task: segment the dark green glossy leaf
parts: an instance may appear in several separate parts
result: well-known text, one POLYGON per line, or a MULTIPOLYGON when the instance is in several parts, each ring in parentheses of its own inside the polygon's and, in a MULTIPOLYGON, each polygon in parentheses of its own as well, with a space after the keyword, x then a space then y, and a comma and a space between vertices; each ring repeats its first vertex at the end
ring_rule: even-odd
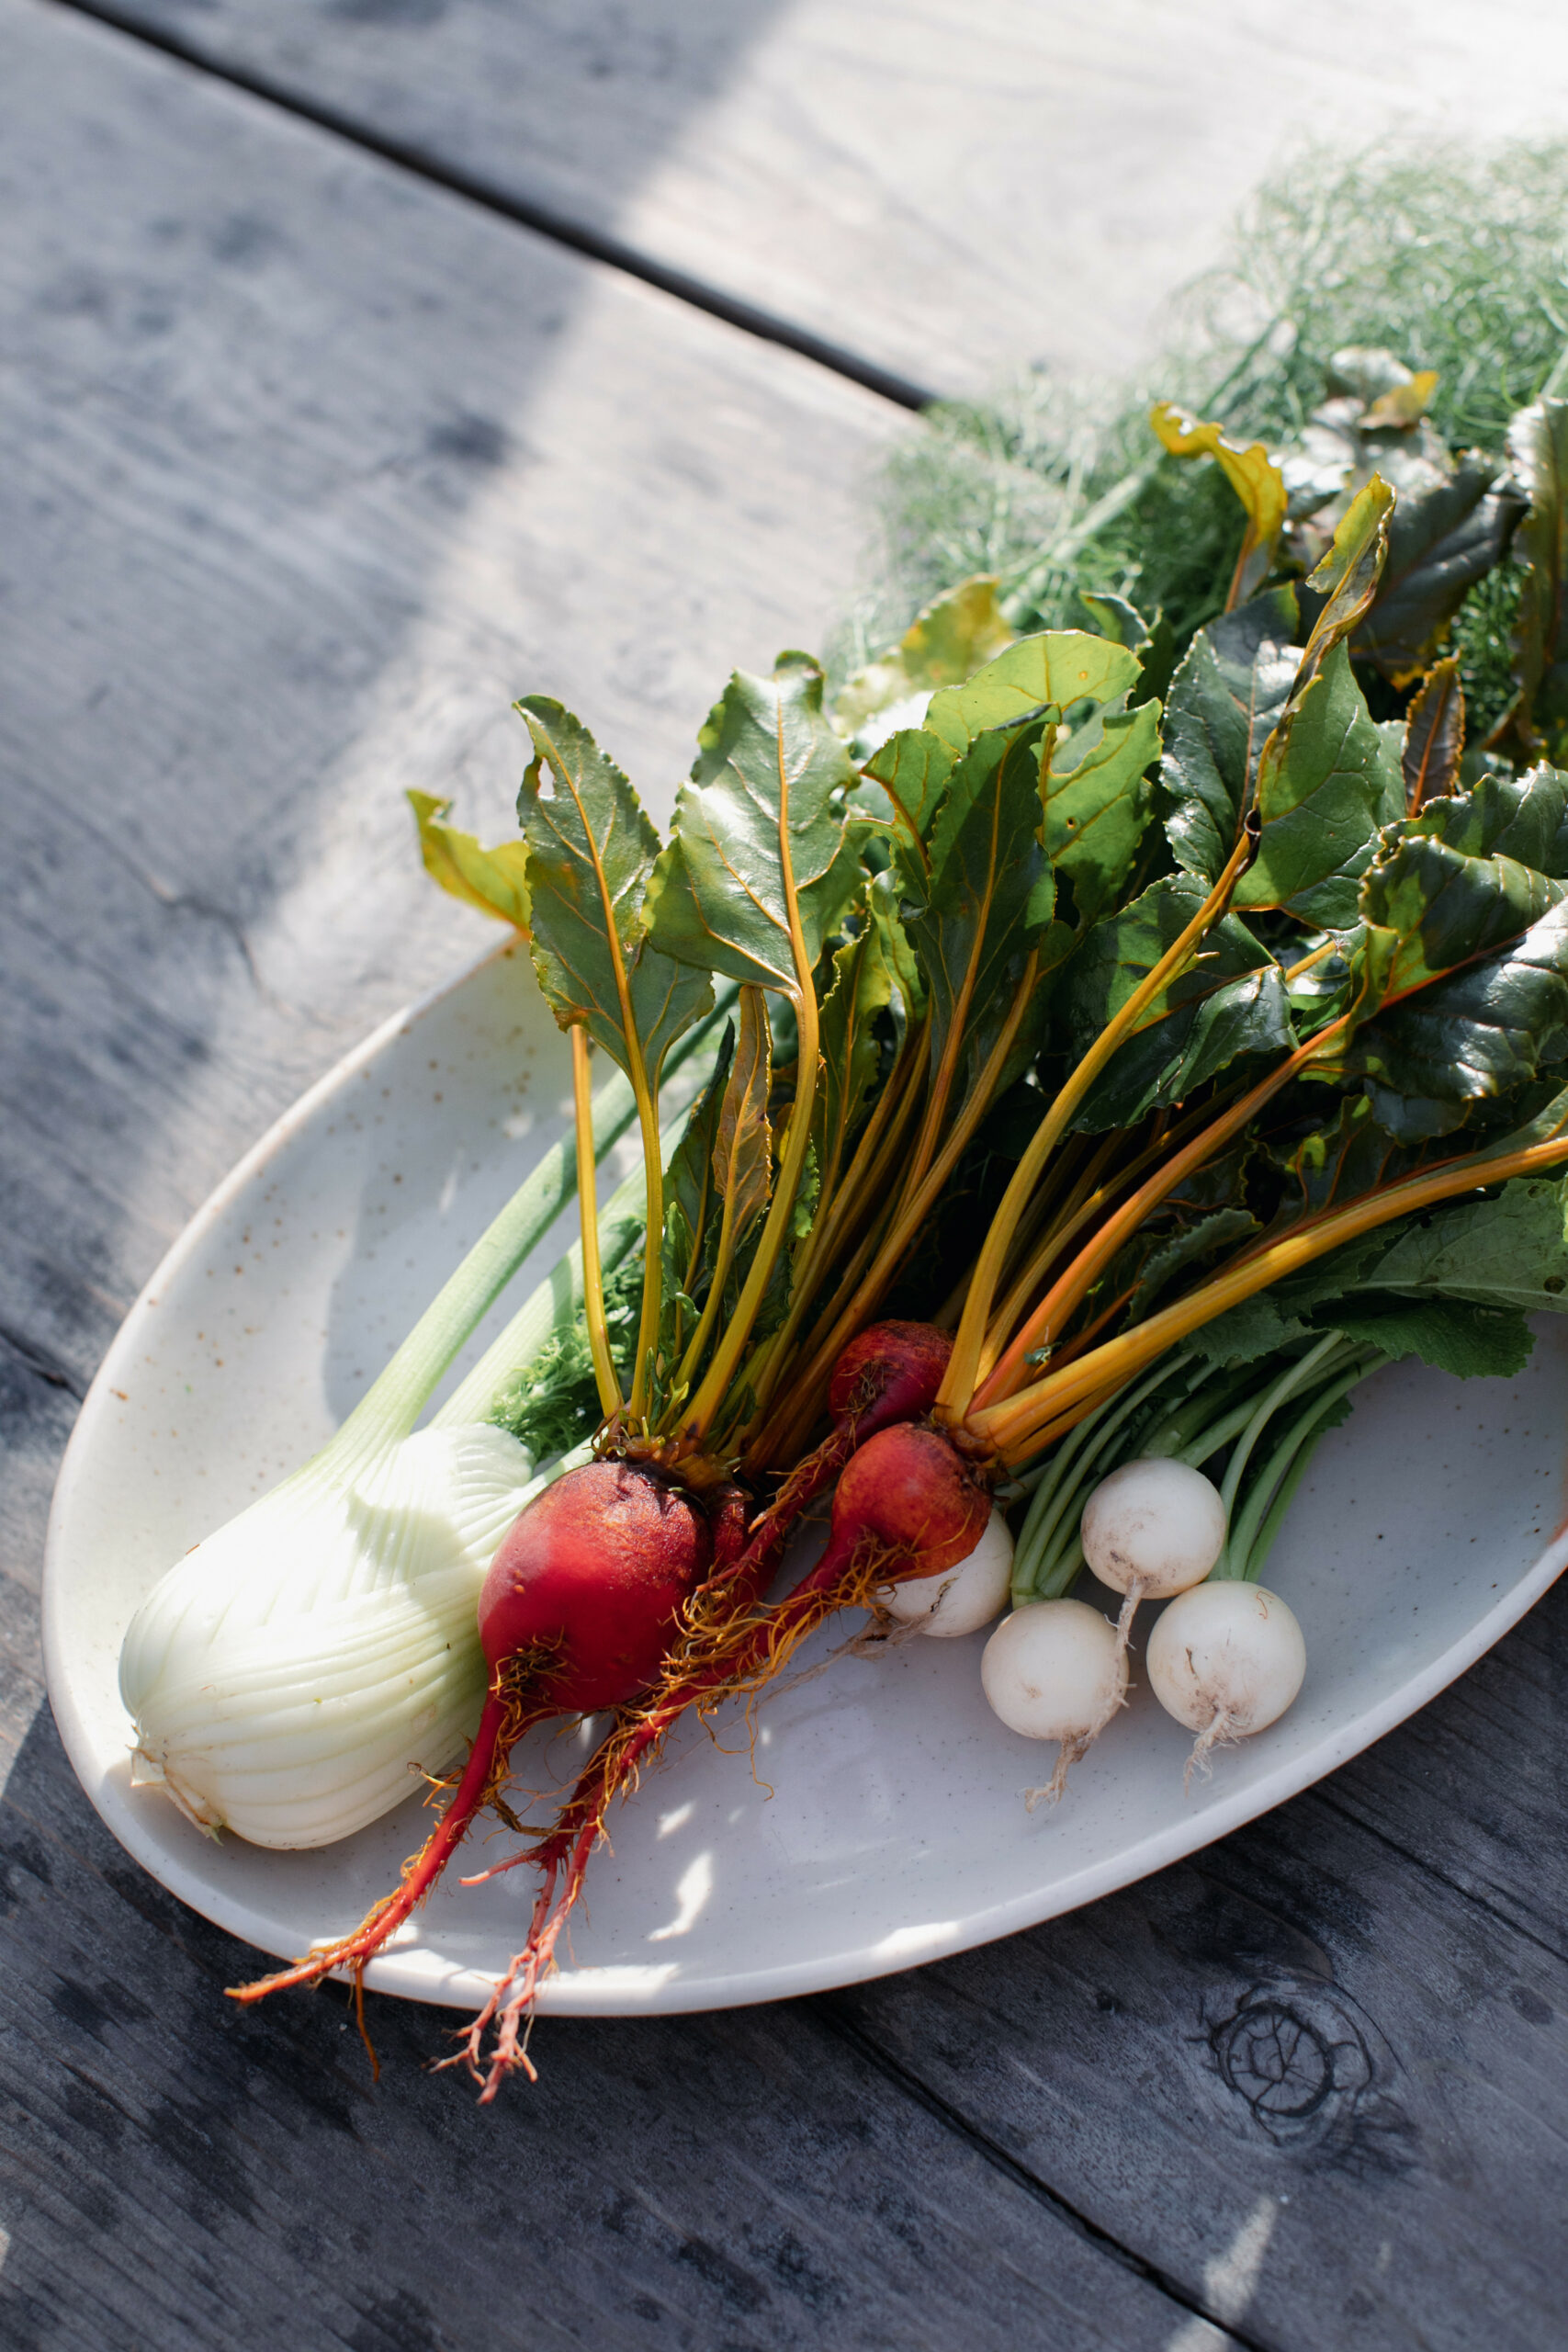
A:
POLYGON ((701 733, 699 757, 678 799, 671 841, 655 863, 646 899, 649 934, 656 947, 682 963, 726 974, 740 982, 795 994, 798 982, 791 936, 792 899, 804 937, 806 967, 812 969, 857 888, 861 870, 838 793, 852 776, 848 754, 823 713, 821 667, 805 656, 786 655, 770 680, 737 673, 701 733))
POLYGON ((1257 807, 1261 827, 1257 856, 1238 883, 1233 901, 1238 909, 1280 908, 1328 929, 1344 928, 1355 921, 1359 880, 1373 856, 1380 829, 1404 814, 1404 797, 1397 752, 1371 718, 1343 644, 1334 646, 1314 674, 1295 695, 1266 749, 1258 778, 1257 807))
POLYGON ((1514 724, 1525 742, 1544 741, 1549 752, 1556 754, 1568 729, 1568 401, 1547 398, 1522 411, 1510 426, 1507 447, 1514 472, 1530 504, 1516 536, 1515 551, 1527 566, 1514 642, 1515 672, 1521 691, 1514 724))
POLYGON ((1382 963, 1384 1005, 1520 936, 1563 897, 1566 887, 1508 856, 1467 855, 1425 831, 1414 831, 1392 844, 1367 871, 1359 901, 1365 921, 1392 935, 1392 944, 1382 963))
POLYGON ((1451 474, 1416 492, 1402 492, 1389 523, 1387 560, 1371 606, 1351 641, 1354 656, 1371 662, 1397 684, 1419 673, 1471 586, 1500 561, 1521 509, 1513 492, 1492 490, 1497 466, 1483 454, 1462 453, 1451 474))
MULTIPOLYGON (((1133 1124, 1156 1105, 1178 1102, 1240 1055, 1289 1051, 1294 1045, 1280 968, 1237 919, 1228 916, 1210 931, 1195 961, 1163 992, 1093 1085, 1075 1125, 1093 1132, 1133 1124)), ((1153 885, 1126 909, 1096 925, 1063 975, 1064 1013, 1072 1057, 1079 1058, 1190 921, 1204 895, 1201 886, 1185 876, 1168 876, 1153 885)))
POLYGON ((528 854, 532 958, 543 990, 563 1029, 581 1023, 627 1074, 640 1060, 656 1082, 664 1052, 713 1002, 707 981, 650 948, 644 933, 643 906, 659 840, 626 779, 576 718, 550 698, 528 695, 516 706, 530 729, 536 753, 520 788, 519 815, 528 854))
POLYGON ((1346 1066, 1350 1073, 1366 1075, 1396 1096, 1450 1105, 1504 1094, 1568 1057, 1568 901, 1553 906, 1520 937, 1489 956, 1459 967, 1383 1011, 1358 1031, 1346 1066))
POLYGON ((1298 621, 1296 592, 1287 584, 1256 599, 1198 632, 1173 679, 1165 721, 1166 744, 1160 776, 1168 840, 1179 865, 1211 882, 1218 876, 1235 845, 1265 744, 1282 713, 1302 658, 1294 640, 1298 621))
POLYGON ((1458 659, 1450 657, 1432 665, 1407 710, 1402 746, 1402 768, 1407 809, 1414 815, 1427 802, 1451 793, 1458 780, 1465 734, 1465 708, 1458 659))
POLYGON ((1568 775, 1541 763, 1520 777, 1499 772, 1484 774, 1466 791, 1450 795, 1423 808, 1413 821, 1400 830, 1405 837, 1419 834, 1445 842, 1450 848, 1469 857, 1506 856, 1557 880, 1568 880, 1568 775))
POLYGON ((1126 598, 1111 591, 1080 591, 1080 600, 1094 619, 1098 633, 1141 656, 1150 638, 1150 626, 1126 598))

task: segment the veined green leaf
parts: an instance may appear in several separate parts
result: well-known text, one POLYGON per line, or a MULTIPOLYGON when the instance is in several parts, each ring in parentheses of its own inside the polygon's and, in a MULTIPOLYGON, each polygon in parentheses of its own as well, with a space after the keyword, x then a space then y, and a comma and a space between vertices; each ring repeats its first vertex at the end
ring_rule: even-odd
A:
POLYGON ((1160 705, 1151 700, 1128 712, 1106 716, 1095 740, 1071 769, 1044 768, 1040 780, 1045 852, 1052 867, 1071 876, 1079 922, 1091 923, 1111 905, 1126 880, 1152 811, 1152 789, 1145 773, 1160 752, 1160 705))
POLYGON ((452 802, 414 789, 406 794, 415 817, 423 862, 429 876, 451 895, 483 912, 511 923, 526 934, 530 920, 525 843, 519 840, 485 850, 475 836, 442 822, 452 802))
POLYGON ((902 1033, 923 1018, 928 1001, 925 985, 900 912, 896 877, 889 872, 874 877, 866 895, 867 916, 877 933, 883 960, 892 984, 892 1008, 902 1033))
POLYGON ((961 1020, 966 1038, 982 1025, 1051 913, 1052 874, 1037 838, 1041 819, 1038 781, 1039 729, 1020 731, 995 730, 981 736, 958 763, 931 839, 929 883, 906 917, 908 934, 919 960, 931 1003, 932 1068, 942 1063, 954 1020, 961 1020))
POLYGON ((668 1295, 675 1293, 694 1295, 702 1265, 711 1258, 711 1244, 716 1237, 720 1214, 715 1175, 715 1159, 718 1125, 734 1061, 736 1036, 735 1022, 727 1022, 717 1062, 706 1087, 692 1106, 682 1137, 666 1170, 665 1190, 668 1295), (672 1246, 678 1223, 685 1228, 679 1246, 672 1246))
POLYGON ((861 868, 838 794, 852 775, 848 753, 822 711, 822 669, 807 656, 785 655, 769 680, 737 673, 701 733, 699 756, 678 800, 671 841, 655 863, 646 899, 652 944, 679 962, 791 995, 798 989, 791 910, 798 916, 807 968, 812 968, 857 888, 861 868))
POLYGON ((1402 745, 1402 768, 1407 808, 1414 815, 1429 800, 1436 800, 1451 793, 1458 779, 1465 733, 1465 707, 1458 658, 1449 657, 1433 664, 1407 709, 1402 745))
MULTIPOLYGON (((1075 1125, 1093 1132, 1132 1125, 1156 1105, 1177 1102, 1242 1054, 1289 1051, 1295 1046, 1280 967, 1235 917, 1226 917, 1209 932, 1195 960, 1156 1000, 1140 1026, 1114 1055, 1087 1096, 1075 1125)), ((1167 876, 1155 883, 1128 907, 1097 923, 1067 967, 1064 980, 1064 1012, 1072 1057, 1078 1059, 1189 923, 1205 894, 1200 884, 1185 876, 1167 876)))
POLYGON ((1060 714, 1083 699, 1103 704, 1133 689, 1139 676, 1139 663, 1130 650, 1087 631, 1048 631, 1018 640, 964 684, 934 695, 924 722, 927 729, 961 754, 985 731, 1015 724, 1043 710, 1060 714))
POLYGON ((1313 627, 1303 658, 1303 679, 1362 621, 1376 594, 1386 555, 1390 519, 1395 504, 1394 492, 1375 473, 1357 494, 1337 527, 1331 547, 1305 582, 1309 589, 1324 595, 1325 602, 1313 627))
POLYGON ((1139 1235, 1111 1266, 1100 1287, 1112 1298, 1127 1286, 1127 1276, 1137 1265, 1137 1280, 1127 1309, 1127 1324, 1142 1319, 1170 1283, 1216 1253, 1258 1234, 1258 1219, 1246 1207, 1230 1204, 1200 1215, 1165 1237, 1139 1235), (1132 1255, 1141 1243, 1146 1244, 1138 1261, 1132 1255))
POLYGON ((1393 1360, 1412 1356, 1456 1377, 1513 1376, 1522 1370, 1533 1348, 1533 1337, 1521 1309, 1486 1306, 1447 1296, 1422 1298, 1386 1297, 1369 1292, 1325 1307, 1314 1317, 1314 1328, 1335 1330, 1356 1342, 1373 1345, 1393 1360))
POLYGON ((1367 1076, 1395 1097, 1435 1105, 1454 1105, 1503 1094, 1568 1057, 1568 900, 1554 905, 1520 937, 1492 955, 1460 967, 1384 1010, 1358 1030, 1345 1065, 1348 1073, 1367 1076))
POLYGON ((1411 1171, 1423 1154, 1405 1148, 1379 1125, 1368 1096, 1359 1092, 1342 1101, 1332 1121, 1310 1132, 1284 1151, 1270 1155, 1286 1177, 1288 1189, 1270 1232, 1280 1231, 1307 1217, 1342 1207, 1411 1171))
POLYGON ((1413 492, 1402 491, 1389 523, 1387 559, 1371 605, 1351 644, 1356 658, 1371 661, 1398 685, 1415 676, 1430 658, 1439 635, 1474 582, 1499 562, 1521 508, 1513 492, 1493 491, 1496 465, 1483 454, 1461 454, 1451 474, 1413 492))
POLYGON ((1403 838, 1424 836, 1444 842, 1450 848, 1468 857, 1505 856, 1557 880, 1568 880, 1568 774, 1540 763, 1521 777, 1496 772, 1483 774, 1469 789, 1442 797, 1421 808, 1415 819, 1399 829, 1403 838))
POLYGON ((709 984, 650 948, 644 935, 643 900, 659 840, 626 779, 576 718, 547 696, 527 696, 518 703, 536 752, 520 789, 519 812, 529 857, 532 956, 542 989, 563 1029, 581 1023, 629 1076, 640 1062, 656 1085, 662 1057, 678 1035, 712 1005, 709 984))
POLYGON ((901 729, 888 738, 867 761, 863 774, 881 786, 886 801, 886 823, 893 836, 897 854, 914 891, 922 891, 930 866, 924 845, 958 756, 952 746, 922 727, 901 729))
POLYGON ((1529 499, 1529 510, 1516 535, 1516 552, 1528 565, 1514 641, 1515 671, 1520 691, 1515 726, 1527 743, 1544 740, 1550 752, 1558 752, 1568 726, 1568 401, 1545 398, 1519 413, 1510 426, 1507 445, 1514 473, 1529 499))
POLYGON ((884 930, 874 922, 835 952, 833 983, 822 1005, 820 1016, 821 1079, 813 1104, 813 1126, 818 1167, 829 1199, 877 1075, 881 1049, 874 1031, 877 1015, 891 1005, 901 985, 887 962, 884 930))
POLYGON ((1364 919, 1393 935, 1393 945, 1384 968, 1384 1001, 1404 996, 1457 966, 1470 963, 1520 935, 1568 893, 1567 887, 1506 855, 1467 855, 1430 833, 1414 832, 1394 842, 1367 871, 1359 901, 1364 919))
POLYGON ((1280 908, 1328 929, 1347 928, 1356 918, 1359 880, 1375 854, 1379 831, 1404 814, 1404 796, 1398 753, 1370 718, 1343 643, 1337 643, 1292 700, 1267 745, 1258 771, 1256 806, 1261 827, 1256 858, 1239 880, 1233 900, 1238 909, 1280 908))
POLYGON ((916 616, 896 650, 865 667, 850 679, 834 703, 833 719, 840 732, 854 739, 861 755, 873 747, 866 739, 878 733, 874 722, 892 711, 901 712, 911 725, 920 717, 919 699, 938 688, 959 684, 1012 641, 1014 632, 1001 614, 997 602, 998 579, 993 575, 976 575, 939 595, 916 616))
POLYGON ((1167 835, 1179 865, 1213 883, 1234 849, 1250 798, 1264 746, 1285 708, 1302 656, 1294 639, 1299 620, 1294 587, 1284 584, 1253 600, 1197 633, 1174 677, 1166 714, 1166 747, 1160 773, 1167 835))

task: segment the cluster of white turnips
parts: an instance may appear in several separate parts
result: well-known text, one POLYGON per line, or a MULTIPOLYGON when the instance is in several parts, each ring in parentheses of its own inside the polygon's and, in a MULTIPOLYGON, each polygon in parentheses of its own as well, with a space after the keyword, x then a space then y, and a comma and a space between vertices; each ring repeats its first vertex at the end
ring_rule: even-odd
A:
MULTIPOLYGON (((1220 1492, 1199 1470, 1172 1458, 1143 1457, 1125 1463, 1099 1484, 1084 1507, 1081 1532, 1085 1561, 1100 1582, 1124 1596, 1117 1624, 1087 1600, 1033 1600, 1011 1611, 991 1634, 982 1654, 981 1677, 987 1701, 1004 1724, 1025 1737, 1056 1744, 1059 1757, 1052 1780, 1030 1799, 1059 1797, 1068 1771, 1122 1706, 1128 1683, 1128 1640, 1135 1607, 1144 1600, 1168 1601, 1146 1645, 1148 1682, 1164 1710, 1198 1736, 1187 1770, 1202 1766, 1214 1745, 1256 1734, 1278 1720, 1294 1701, 1305 1673, 1305 1648, 1298 1621, 1284 1600, 1253 1582, 1213 1577, 1226 1544, 1226 1512, 1220 1492)), ((1013 1545, 1004 1518, 995 1510, 976 1550, 946 1575, 883 1589, 877 1601, 897 1621, 942 1638, 972 1633, 991 1621, 1009 1600, 1013 1545)))

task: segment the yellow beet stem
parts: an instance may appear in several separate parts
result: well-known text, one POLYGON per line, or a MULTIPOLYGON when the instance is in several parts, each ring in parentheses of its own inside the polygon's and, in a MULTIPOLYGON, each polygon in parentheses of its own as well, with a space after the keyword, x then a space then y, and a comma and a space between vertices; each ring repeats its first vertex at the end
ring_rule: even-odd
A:
POLYGON ((1018 1462, 1039 1448, 1043 1433, 1088 1396, 1118 1387, 1169 1347, 1217 1316, 1348 1240, 1397 1216, 1518 1176, 1538 1174, 1568 1159, 1568 1136, 1559 1136, 1513 1153, 1495 1156, 1471 1155, 1427 1176, 1409 1178, 1371 1199, 1316 1219, 1306 1228, 1254 1250, 1187 1296, 1011 1397, 967 1416, 966 1429, 993 1447, 1003 1463, 1018 1462))
POLYGON ((1182 933, 1111 1020, 1063 1086, 1036 1131, 1007 1189, 981 1250, 937 1407, 951 1420, 963 1419, 973 1398, 995 1295, 1013 1234, 1050 1156, 1096 1079, 1157 996, 1183 969, 1209 928, 1223 913, 1235 882, 1252 853, 1252 842, 1245 831, 1213 889, 1182 933))
POLYGON ((706 1435, 725 1402, 790 1227, 811 1138, 811 1121, 819 1058, 819 1025, 813 975, 796 903, 789 831, 789 786, 781 721, 778 738, 779 801, 778 839, 795 985, 790 995, 795 1010, 799 1041, 796 1084, 774 1196, 734 1316, 719 1341, 706 1374, 682 1424, 685 1430, 700 1439, 706 1435))
POLYGON ((574 1023, 570 1030, 577 1160, 581 1175, 579 1191, 583 1271, 584 1311, 593 1367, 602 1409, 606 1419, 622 1410, 622 1400, 610 1351, 602 1279, 594 1167, 588 1035, 583 1023, 574 1023))

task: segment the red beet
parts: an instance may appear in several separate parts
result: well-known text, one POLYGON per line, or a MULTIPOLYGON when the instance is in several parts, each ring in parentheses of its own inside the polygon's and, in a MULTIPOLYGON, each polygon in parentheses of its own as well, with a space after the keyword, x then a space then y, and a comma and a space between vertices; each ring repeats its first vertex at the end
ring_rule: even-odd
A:
POLYGON ((519 1859, 535 1863, 543 1874, 526 1943, 468 2030, 463 2058, 491 2100, 509 2071, 531 2070, 525 2030, 615 1794, 631 1785, 675 1723, 693 1706, 705 1710, 732 1692, 756 1688, 779 1671, 807 1634, 839 1609, 866 1602, 876 1585, 944 1572, 969 1555, 986 1528, 991 1506, 987 1485, 948 1439, 930 1427, 898 1422, 872 1435, 849 1462, 835 1490, 829 1541, 819 1561, 779 1604, 763 1613, 741 1612, 701 1626, 654 1692, 625 1713, 596 1753, 545 1841, 519 1859), (496 2039, 487 2057, 483 2038, 493 2027, 496 2039))
POLYGON ((891 1423, 916 1419, 933 1406, 952 1352, 953 1336, 930 1325, 890 1319, 869 1327, 848 1344, 836 1363, 828 1391, 829 1410, 836 1425, 852 1420, 862 1440, 891 1423))
POLYGON ((485 1579, 477 1609, 480 1640, 491 1669, 539 1645, 552 1654, 541 1675, 560 1712, 587 1713, 622 1705, 658 1677, 682 1604, 710 1566, 715 1544, 707 1518, 687 1493, 637 1464, 604 1460, 571 1472, 541 1493, 505 1535, 485 1579))
POLYGON ((928 1426, 899 1421, 878 1431, 855 1452, 840 1476, 834 1496, 829 1541, 810 1581, 831 1584, 851 1570, 874 1566, 881 1582, 940 1574, 955 1566, 973 1551, 988 1521, 989 1492, 947 1438, 928 1426))
MULTIPOLYGON (((682 1606, 708 1568, 715 1549, 708 1515, 685 1492, 641 1465, 607 1461, 584 1465, 548 1487, 524 1510, 504 1537, 480 1591, 478 1623, 491 1678, 469 1757, 448 1809, 393 1894, 376 1905, 353 1935, 282 1972, 232 1992, 246 2003, 288 1985, 317 1983, 334 1969, 350 1968, 358 1984, 365 1966, 434 1884, 476 1814, 498 1787, 510 1750, 524 1730, 551 1715, 590 1713, 622 1705, 657 1678, 674 1636, 682 1606)), ((715 1493, 716 1514, 727 1549, 736 1544, 738 1489, 723 1487, 715 1493)))

